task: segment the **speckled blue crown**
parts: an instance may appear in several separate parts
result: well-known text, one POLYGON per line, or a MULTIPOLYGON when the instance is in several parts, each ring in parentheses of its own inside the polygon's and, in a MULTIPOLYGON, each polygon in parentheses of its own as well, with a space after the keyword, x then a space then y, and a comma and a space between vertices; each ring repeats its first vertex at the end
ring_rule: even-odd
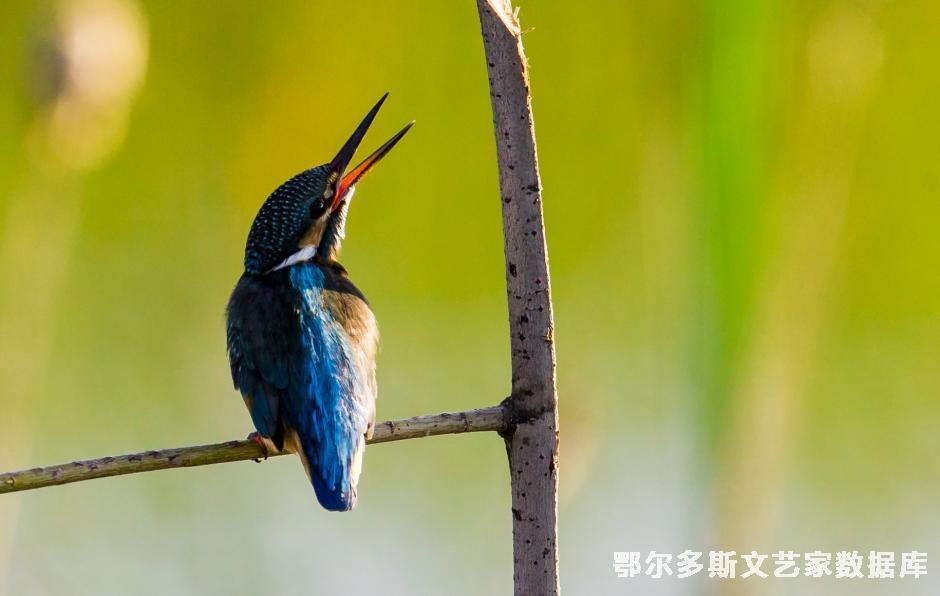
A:
POLYGON ((254 220, 247 239, 244 263, 245 271, 252 274, 260 274, 268 271, 294 252, 309 222, 309 206, 312 200, 322 195, 325 189, 329 173, 329 165, 323 165, 305 171, 295 176, 278 187, 264 202, 254 220))

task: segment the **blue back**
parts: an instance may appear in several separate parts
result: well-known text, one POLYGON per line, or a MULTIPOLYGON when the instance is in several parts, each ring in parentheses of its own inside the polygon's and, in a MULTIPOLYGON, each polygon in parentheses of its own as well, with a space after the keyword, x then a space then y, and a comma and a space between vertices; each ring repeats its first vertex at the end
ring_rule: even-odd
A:
POLYGON ((228 345, 234 385, 242 392, 258 433, 281 443, 294 439, 320 502, 326 509, 344 511, 354 507, 363 437, 374 422, 375 379, 374 368, 377 334, 374 318, 361 294, 346 278, 340 267, 306 261, 267 275, 244 274, 236 287, 228 307, 228 345))
POLYGON ((347 510, 355 504, 354 468, 362 437, 373 420, 374 410, 371 370, 358 370, 356 354, 344 327, 333 314, 332 306, 338 306, 324 289, 324 272, 315 264, 307 262, 290 267, 290 283, 300 298, 300 341, 303 347, 291 365, 291 381, 283 407, 285 419, 298 434, 310 467, 311 479, 321 504, 330 510, 347 510))

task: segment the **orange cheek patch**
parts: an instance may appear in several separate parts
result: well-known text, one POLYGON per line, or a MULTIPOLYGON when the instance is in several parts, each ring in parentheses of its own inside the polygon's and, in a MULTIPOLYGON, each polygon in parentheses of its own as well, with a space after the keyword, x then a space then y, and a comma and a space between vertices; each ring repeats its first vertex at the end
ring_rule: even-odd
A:
POLYGON ((313 223, 298 243, 298 248, 303 248, 307 246, 311 246, 318 245, 322 236, 324 230, 327 217, 323 217, 320 219, 313 223))

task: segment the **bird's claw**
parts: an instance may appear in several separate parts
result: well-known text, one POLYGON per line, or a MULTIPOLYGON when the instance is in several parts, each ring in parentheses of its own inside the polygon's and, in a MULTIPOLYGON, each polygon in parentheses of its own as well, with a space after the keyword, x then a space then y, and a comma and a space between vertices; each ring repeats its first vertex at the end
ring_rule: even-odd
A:
POLYGON ((262 450, 263 454, 263 459, 254 458, 253 461, 260 464, 263 460, 267 460, 269 456, 269 451, 265 439, 257 432, 252 432, 246 438, 254 442, 260 446, 262 450))

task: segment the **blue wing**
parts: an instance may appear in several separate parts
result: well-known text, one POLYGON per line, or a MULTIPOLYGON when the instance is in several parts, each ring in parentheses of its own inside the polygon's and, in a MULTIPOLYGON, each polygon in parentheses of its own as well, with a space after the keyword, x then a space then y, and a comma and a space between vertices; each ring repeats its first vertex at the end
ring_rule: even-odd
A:
POLYGON ((227 343, 232 377, 235 388, 242 393, 256 429, 260 434, 273 440, 279 449, 283 448, 283 429, 281 423, 281 404, 290 384, 289 365, 298 355, 301 350, 297 320, 290 289, 285 277, 246 275, 242 276, 233 293, 227 309, 227 343))

